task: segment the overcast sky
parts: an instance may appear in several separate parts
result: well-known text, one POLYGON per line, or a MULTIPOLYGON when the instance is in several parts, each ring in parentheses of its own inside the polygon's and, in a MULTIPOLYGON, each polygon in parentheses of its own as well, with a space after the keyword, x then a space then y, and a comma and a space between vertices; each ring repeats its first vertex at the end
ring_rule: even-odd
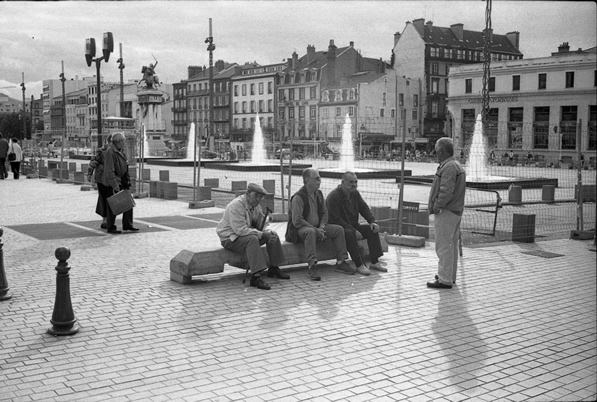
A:
MULTIPOLYGON (((173 83, 187 78, 187 65, 209 65, 209 56, 204 41, 209 33, 209 18, 212 18, 215 47, 214 62, 219 59, 240 64, 254 60, 263 65, 280 62, 296 51, 300 56, 306 53, 306 45, 314 45, 317 51, 326 49, 331 38, 338 47, 347 46, 351 40, 366 57, 390 59, 394 33, 404 31, 405 23, 421 17, 431 21, 437 26, 447 27, 455 23, 464 23, 464 29, 480 31, 485 27, 485 2, 478 0, 464 1, 215 1, 55 2, 0 2, 0 92, 21 100, 21 73, 25 72, 26 97, 40 98, 43 79, 59 78, 63 59, 67 79, 95 75, 95 65, 87 67, 84 56, 85 38, 94 37, 100 55, 104 31, 113 32, 115 51, 108 63, 102 62, 101 74, 106 81, 119 82, 118 57, 118 43, 123 44, 124 80, 141 79, 141 67, 154 61, 153 56, 159 61, 156 72, 162 82, 173 83)), ((495 34, 520 31, 520 46, 525 58, 549 56, 563 42, 569 42, 571 49, 592 47, 596 45, 596 6, 594 2, 524 1, 507 1, 493 0, 492 25, 495 34)))

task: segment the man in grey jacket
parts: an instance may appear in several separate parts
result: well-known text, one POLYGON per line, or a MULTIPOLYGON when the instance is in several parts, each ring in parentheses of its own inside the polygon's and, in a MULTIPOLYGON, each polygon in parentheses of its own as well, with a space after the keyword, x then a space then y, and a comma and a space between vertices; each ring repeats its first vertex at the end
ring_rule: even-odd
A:
POLYGON ((435 243, 436 253, 439 259, 438 272, 433 282, 427 282, 427 287, 439 289, 451 289, 456 280, 458 257, 458 245, 461 219, 463 214, 466 182, 466 174, 459 162, 454 157, 454 146, 451 138, 443 137, 436 142, 435 149, 439 163, 430 192, 428 205, 430 214, 435 216, 434 220, 435 226, 435 243))

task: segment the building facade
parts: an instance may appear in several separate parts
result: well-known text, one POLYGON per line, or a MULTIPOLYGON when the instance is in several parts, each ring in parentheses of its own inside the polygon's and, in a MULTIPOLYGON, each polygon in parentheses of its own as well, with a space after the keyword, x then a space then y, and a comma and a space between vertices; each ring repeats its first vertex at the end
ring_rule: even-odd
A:
MULTIPOLYGON (((594 158, 597 145, 597 106, 596 93, 597 77, 595 48, 585 51, 570 52, 566 42, 551 57, 495 62, 491 64, 491 78, 489 84, 490 99, 489 126, 486 135, 488 146, 498 156, 511 150, 515 153, 541 156, 548 164, 577 158, 577 130, 580 129, 581 139, 580 151, 587 154, 587 159, 594 158)), ((482 65, 470 65, 452 68, 450 74, 450 96, 448 100, 448 108, 453 121, 453 137, 458 148, 466 147, 472 136, 475 118, 481 111, 481 98, 483 71, 482 65)))
MULTIPOLYGON (((448 95, 448 78, 451 68, 465 64, 477 64, 483 62, 484 32, 465 30, 463 24, 459 23, 446 27, 433 26, 433 22, 422 19, 416 19, 407 23, 402 33, 396 33, 394 37, 394 45, 392 58, 394 67, 400 75, 421 80, 424 89, 421 101, 423 116, 421 136, 429 139, 432 144, 439 138, 447 134, 446 118, 448 118, 446 106, 446 99, 448 95)), ((519 32, 510 32, 505 35, 494 34, 491 29, 488 33, 490 40, 490 49, 492 61, 511 60, 523 59, 523 55, 519 50, 519 32)))

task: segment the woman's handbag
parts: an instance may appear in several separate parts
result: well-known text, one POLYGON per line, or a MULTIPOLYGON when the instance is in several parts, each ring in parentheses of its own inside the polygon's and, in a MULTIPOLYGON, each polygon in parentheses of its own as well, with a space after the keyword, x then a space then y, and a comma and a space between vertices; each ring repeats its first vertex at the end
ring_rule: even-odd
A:
POLYGON ((136 206, 135 202, 129 190, 122 190, 117 193, 107 198, 108 203, 111 210, 114 215, 118 215, 123 213, 131 209, 136 206))
POLYGON ((12 153, 11 151, 8 155, 8 160, 11 161, 16 161, 16 154, 14 152, 14 148, 12 144, 11 145, 12 153))

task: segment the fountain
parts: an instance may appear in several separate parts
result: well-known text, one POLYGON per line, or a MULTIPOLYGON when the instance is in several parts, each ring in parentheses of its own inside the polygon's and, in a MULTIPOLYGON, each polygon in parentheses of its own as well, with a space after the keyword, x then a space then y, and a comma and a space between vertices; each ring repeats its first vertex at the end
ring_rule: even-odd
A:
POLYGON ((487 158, 487 147, 483 133, 483 126, 481 113, 477 117, 474 129, 472 141, 469 151, 467 163, 465 167, 467 176, 466 187, 491 190, 506 189, 511 185, 518 185, 524 188, 540 188, 544 185, 548 184, 557 186, 558 182, 557 179, 539 178, 522 178, 498 176, 493 176, 488 173, 487 158))
POLYGON ((188 139, 186 148, 186 152, 184 160, 187 161, 194 161, 195 154, 194 156, 194 154, 196 146, 195 126, 194 122, 191 122, 189 131, 188 135, 188 139))
POLYGON ((266 153, 265 149, 263 136, 260 121, 259 116, 257 113, 255 124, 255 128, 253 140, 253 145, 251 159, 251 165, 258 165, 263 164, 266 160, 266 153))
POLYGON ((352 171, 357 174, 359 179, 393 178, 395 178, 400 175, 400 170, 391 169, 387 170, 380 170, 356 168, 353 142, 352 123, 349 115, 347 113, 342 130, 342 141, 340 151, 340 160, 337 168, 319 170, 321 177, 330 178, 341 178, 344 172, 348 171, 352 171))

